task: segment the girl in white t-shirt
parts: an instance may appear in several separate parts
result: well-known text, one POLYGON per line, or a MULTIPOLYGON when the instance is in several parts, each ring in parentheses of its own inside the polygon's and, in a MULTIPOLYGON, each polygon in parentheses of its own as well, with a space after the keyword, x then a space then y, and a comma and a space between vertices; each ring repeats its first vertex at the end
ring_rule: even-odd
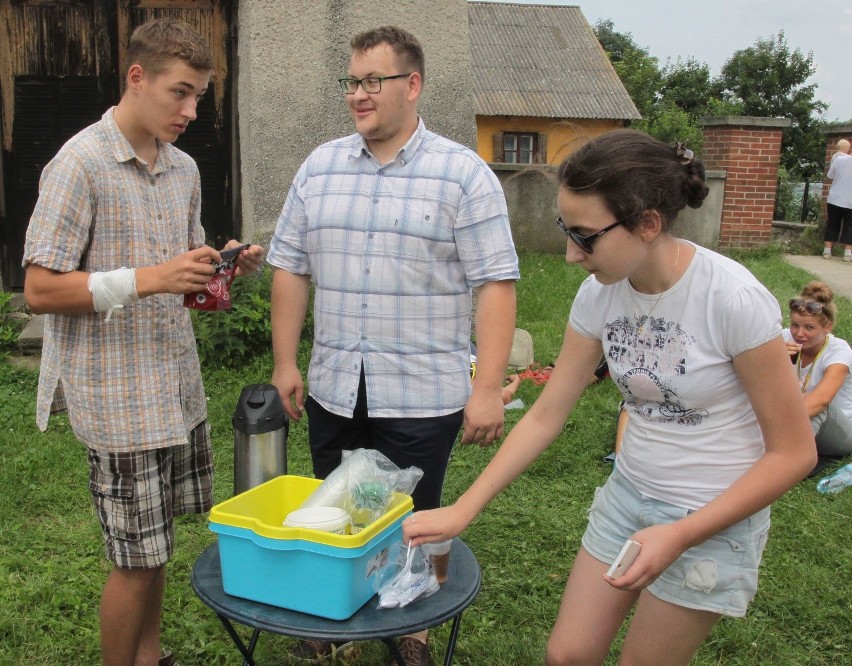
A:
POLYGON ((635 130, 617 130, 593 139, 570 156, 559 169, 558 226, 568 235, 566 259, 589 272, 572 305, 563 346, 546 387, 472 486, 452 506, 416 513, 404 522, 404 537, 416 544, 447 539, 460 533, 495 495, 526 469, 558 436, 603 353, 607 357, 610 375, 623 394, 629 421, 614 471, 593 501, 587 528, 569 576, 558 615, 547 646, 546 664, 603 663, 626 616, 636 608, 623 644, 622 658, 629 663, 687 664, 720 615, 742 616, 757 587, 757 571, 769 527, 769 505, 807 474, 816 461, 814 441, 781 335, 781 314, 776 300, 747 270, 732 260, 670 235, 669 228, 681 209, 700 206, 707 193, 703 167, 681 143, 674 148, 635 130), (637 559, 613 578, 606 573, 627 539, 641 544, 637 559))
POLYGON ((817 450, 820 455, 838 457, 852 453, 852 349, 846 341, 831 334, 838 314, 829 285, 814 280, 804 288, 799 297, 790 300, 790 328, 784 330, 784 338, 796 372, 816 440, 817 450))

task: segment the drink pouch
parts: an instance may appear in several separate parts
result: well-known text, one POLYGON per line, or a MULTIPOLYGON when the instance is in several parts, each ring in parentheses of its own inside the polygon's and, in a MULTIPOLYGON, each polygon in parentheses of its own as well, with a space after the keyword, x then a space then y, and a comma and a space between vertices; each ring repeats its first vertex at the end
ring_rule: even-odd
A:
POLYGON ((184 295, 184 307, 207 311, 214 311, 230 309, 232 307, 230 297, 230 287, 237 267, 236 262, 240 253, 250 245, 244 244, 237 247, 221 251, 220 255, 222 260, 213 266, 215 271, 204 290, 184 295))

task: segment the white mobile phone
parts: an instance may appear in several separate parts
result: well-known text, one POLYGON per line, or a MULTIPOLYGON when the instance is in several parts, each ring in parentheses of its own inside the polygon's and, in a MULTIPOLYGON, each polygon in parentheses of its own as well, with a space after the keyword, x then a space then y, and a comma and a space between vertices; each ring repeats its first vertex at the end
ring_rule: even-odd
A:
POLYGON ((641 544, 632 540, 628 539, 622 547, 618 555, 615 559, 607 572, 607 576, 614 578, 620 577, 631 565, 635 560, 641 548, 641 544))

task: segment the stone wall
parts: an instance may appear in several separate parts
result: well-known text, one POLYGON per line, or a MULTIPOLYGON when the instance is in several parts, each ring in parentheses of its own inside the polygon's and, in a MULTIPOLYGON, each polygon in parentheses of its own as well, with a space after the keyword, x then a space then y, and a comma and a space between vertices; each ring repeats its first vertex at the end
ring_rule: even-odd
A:
POLYGON ((348 2, 344 0, 252 0, 238 3, 237 93, 238 141, 241 164, 241 204, 243 239, 264 242, 271 234, 296 171, 308 154, 319 144, 354 131, 337 79, 346 75, 350 53, 349 40, 359 32, 384 25, 396 25, 412 32, 424 46, 426 65, 425 86, 419 109, 428 127, 476 150, 476 132, 473 103, 466 0, 435 0, 425 12, 423 1, 411 0, 348 2))
MULTIPOLYGON (((507 202, 514 241, 518 251, 527 251, 564 254, 566 249, 566 236, 555 226, 555 219, 558 215, 556 200, 558 190, 557 167, 540 165, 530 166, 502 164, 489 164, 502 184, 507 202)), ((718 247, 720 225, 725 187, 725 173, 720 171, 707 171, 707 182, 710 192, 700 209, 686 209, 680 213, 673 226, 673 232, 676 236, 690 240, 712 249, 718 247)))

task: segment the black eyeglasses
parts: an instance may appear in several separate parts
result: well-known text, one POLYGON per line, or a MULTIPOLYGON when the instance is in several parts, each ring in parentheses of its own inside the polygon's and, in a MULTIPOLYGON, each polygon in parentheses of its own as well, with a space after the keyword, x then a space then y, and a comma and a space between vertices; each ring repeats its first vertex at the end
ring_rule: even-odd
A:
POLYGON ((824 312, 824 305, 818 302, 812 300, 798 299, 794 298, 789 301, 789 305, 790 309, 799 311, 804 310, 809 314, 814 315, 824 312))
POLYGON ((606 233, 624 223, 626 220, 619 220, 608 226, 592 234, 585 236, 579 234, 571 228, 567 227, 561 217, 556 217, 556 224, 581 250, 587 254, 593 254, 592 242, 606 233))
POLYGON ((359 83, 366 94, 375 94, 381 92, 383 81, 407 77, 412 73, 404 73, 390 76, 376 77, 366 77, 361 79, 349 78, 345 78, 337 79, 343 92, 348 95, 356 93, 359 83))

